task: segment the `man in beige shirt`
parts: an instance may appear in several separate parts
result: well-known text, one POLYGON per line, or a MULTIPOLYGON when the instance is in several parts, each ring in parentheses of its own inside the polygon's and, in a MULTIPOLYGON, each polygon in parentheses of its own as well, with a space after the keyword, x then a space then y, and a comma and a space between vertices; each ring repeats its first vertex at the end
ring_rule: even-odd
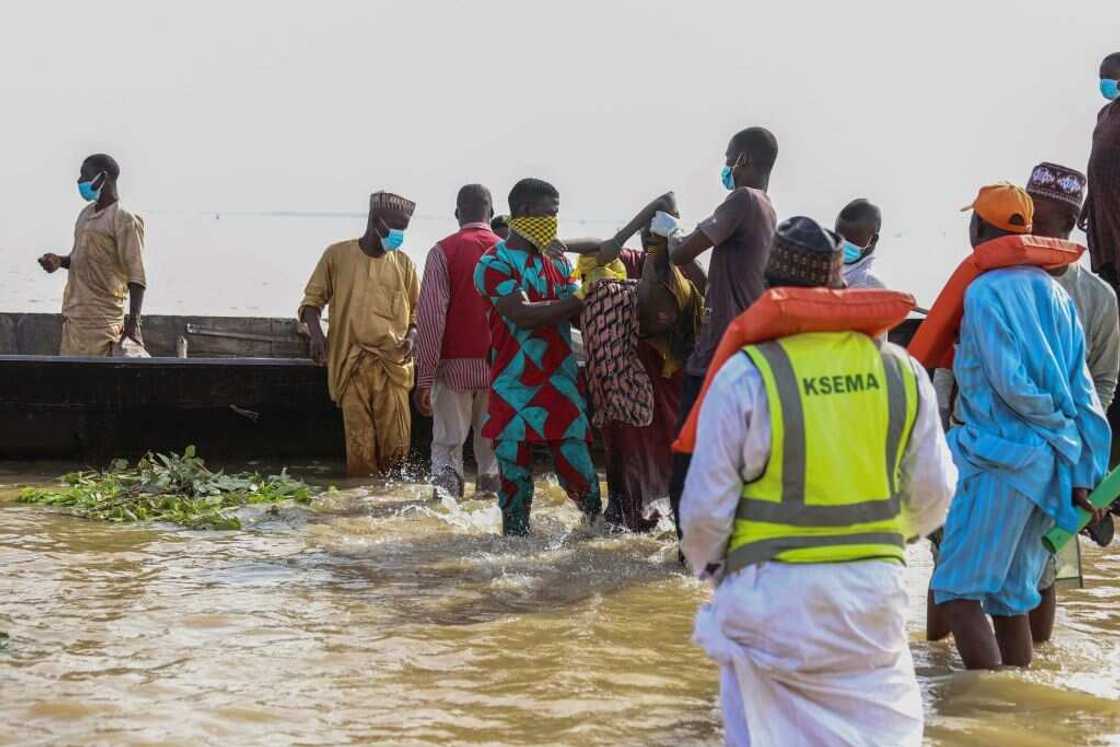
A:
POLYGON ((414 376, 413 349, 416 337, 416 308, 420 288, 414 264, 400 249, 416 204, 392 193, 378 192, 371 195, 366 233, 360 238, 336 243, 326 249, 308 282, 298 315, 309 327, 312 359, 327 366, 330 396, 342 408, 347 444, 347 473, 354 477, 382 474, 404 462, 408 454, 411 432, 410 392, 414 376), (329 335, 324 337, 319 319, 324 306, 329 306, 329 335))
POLYGON ((69 271, 62 307, 63 326, 60 356, 110 356, 114 345, 127 337, 142 345, 141 312, 146 283, 143 259, 144 221, 120 206, 117 186, 120 170, 116 161, 105 153, 88 156, 82 164, 78 181, 79 194, 90 204, 79 213, 75 228, 73 249, 69 255, 45 254, 38 261, 46 272, 53 273, 61 267, 69 271), (124 307, 126 294, 130 303, 130 313, 126 318, 124 307))

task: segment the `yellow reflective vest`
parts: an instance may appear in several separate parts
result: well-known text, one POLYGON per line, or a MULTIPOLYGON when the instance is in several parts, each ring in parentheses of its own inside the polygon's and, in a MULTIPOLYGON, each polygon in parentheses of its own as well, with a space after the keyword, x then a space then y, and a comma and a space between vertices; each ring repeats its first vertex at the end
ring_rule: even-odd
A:
POLYGON ((882 349, 869 337, 855 332, 805 333, 743 348, 763 378, 769 405, 772 442, 770 458, 762 475, 744 486, 728 548, 725 568, 729 573, 759 562, 826 563, 881 558, 904 561, 904 544, 908 534, 899 491, 900 467, 915 421, 918 400, 916 376, 908 361, 898 352, 882 349))

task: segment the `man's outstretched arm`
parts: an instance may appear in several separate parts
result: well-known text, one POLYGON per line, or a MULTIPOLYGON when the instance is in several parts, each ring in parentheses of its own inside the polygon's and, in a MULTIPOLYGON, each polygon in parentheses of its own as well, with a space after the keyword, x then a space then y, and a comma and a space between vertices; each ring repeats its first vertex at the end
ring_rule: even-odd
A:
POLYGON ((736 190, 690 233, 685 235, 679 227, 670 226, 661 214, 656 215, 651 230, 668 238, 670 257, 673 264, 680 266, 688 265, 709 249, 722 244, 732 237, 739 228, 746 216, 752 213, 748 204, 753 199, 748 190, 736 190), (655 227, 658 223, 665 223, 661 230, 655 227))
MULTIPOLYGON (((699 255, 711 248, 715 242, 703 229, 703 224, 692 232, 685 235, 676 217, 664 211, 657 210, 650 223, 650 229, 653 234, 663 237, 667 240, 669 260, 676 266, 687 266, 694 262, 699 255)), ((714 218, 709 218, 707 222, 711 222, 714 218)))
POLYGON ((646 205, 621 229, 610 239, 602 243, 599 249, 598 261, 603 264, 618 258, 624 246, 626 241, 650 223, 656 213, 660 211, 676 215, 677 211, 675 194, 671 191, 656 198, 646 205))
POLYGON ((696 229, 691 233, 680 238, 670 237, 669 246, 669 254, 671 262, 678 266, 685 266, 696 260, 702 254, 712 248, 713 243, 703 231, 696 229))

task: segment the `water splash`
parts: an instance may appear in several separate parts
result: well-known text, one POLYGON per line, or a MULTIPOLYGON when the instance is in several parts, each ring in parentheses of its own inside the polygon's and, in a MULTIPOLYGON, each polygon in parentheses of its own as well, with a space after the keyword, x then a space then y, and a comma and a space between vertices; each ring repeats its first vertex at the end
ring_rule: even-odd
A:
POLYGON ((441 494, 439 501, 440 510, 427 506, 407 506, 401 512, 402 517, 411 514, 426 516, 445 523, 449 526, 461 531, 475 533, 501 531, 501 511, 495 502, 472 501, 461 503, 449 494, 441 494))

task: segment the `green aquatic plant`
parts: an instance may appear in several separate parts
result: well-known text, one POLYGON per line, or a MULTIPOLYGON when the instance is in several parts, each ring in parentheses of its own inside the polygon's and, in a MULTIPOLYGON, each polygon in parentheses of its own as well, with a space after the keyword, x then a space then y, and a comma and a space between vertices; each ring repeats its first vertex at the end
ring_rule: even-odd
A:
POLYGON ((303 504, 310 503, 312 492, 308 485, 287 475, 284 469, 278 475, 264 476, 254 472, 231 473, 210 470, 198 455, 194 446, 188 446, 182 454, 147 454, 132 468, 126 460, 115 460, 108 469, 101 471, 79 471, 65 475, 58 487, 47 488, 35 487, 23 489, 18 500, 23 503, 60 507, 79 516, 115 522, 158 521, 170 522, 194 529, 241 529, 241 522, 235 514, 235 510, 246 505, 292 501, 303 504))

